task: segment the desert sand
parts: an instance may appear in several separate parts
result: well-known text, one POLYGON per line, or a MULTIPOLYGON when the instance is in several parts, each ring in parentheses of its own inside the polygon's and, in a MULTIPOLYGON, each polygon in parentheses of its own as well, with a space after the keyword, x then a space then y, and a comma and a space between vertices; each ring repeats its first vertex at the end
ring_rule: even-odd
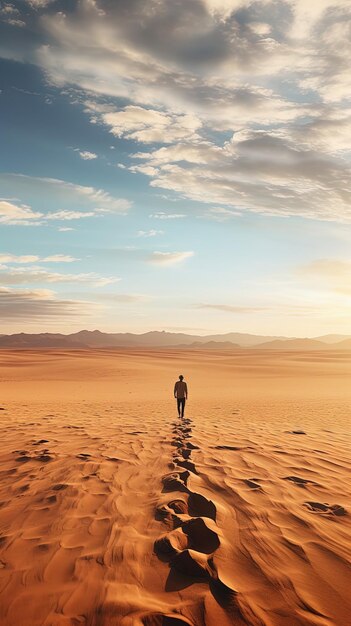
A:
POLYGON ((347 626, 351 624, 350 573, 351 490, 349 468, 351 395, 351 352, 279 352, 260 350, 213 351, 116 349, 112 350, 5 350, 0 352, 1 487, 0 494, 0 626, 308 626, 347 626), (178 418, 172 392, 177 375, 184 374, 190 392, 184 421, 178 418))

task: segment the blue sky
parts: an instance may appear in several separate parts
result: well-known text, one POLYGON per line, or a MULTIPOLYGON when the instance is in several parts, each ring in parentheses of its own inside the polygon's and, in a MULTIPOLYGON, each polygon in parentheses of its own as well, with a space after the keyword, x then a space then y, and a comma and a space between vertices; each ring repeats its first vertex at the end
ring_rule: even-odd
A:
POLYGON ((0 112, 1 116, 0 189, 0 332, 76 331, 82 328, 116 331, 179 330, 201 334, 235 331, 296 336, 315 336, 332 332, 351 333, 350 177, 351 81, 351 10, 346 0, 259 0, 161 0, 97 1, 26 0, 0 3, 0 112))

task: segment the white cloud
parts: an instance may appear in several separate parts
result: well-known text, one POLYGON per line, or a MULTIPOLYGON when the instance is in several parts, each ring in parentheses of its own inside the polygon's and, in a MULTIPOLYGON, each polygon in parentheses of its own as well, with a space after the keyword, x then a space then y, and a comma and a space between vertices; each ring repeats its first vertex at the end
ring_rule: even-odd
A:
POLYGON ((19 11, 13 4, 9 3, 5 3, 1 6, 0 11, 0 16, 8 16, 6 15, 16 16, 21 15, 19 11))
POLYGON ((63 208, 56 211, 34 211, 30 206, 7 200, 0 200, 0 223, 16 225, 40 225, 49 220, 66 220, 79 219, 88 217, 101 216, 106 213, 125 215, 132 203, 128 199, 114 197, 107 191, 90 186, 84 186, 54 178, 32 177, 21 174, 14 174, 0 174, 0 184, 12 194, 14 187, 19 197, 32 198, 34 202, 42 202, 42 197, 54 198, 56 203, 63 208))
POLYGON ((232 128, 253 118, 264 123, 293 119, 303 114, 303 108, 265 86, 261 86, 262 80, 250 79, 250 74, 264 76, 296 65, 294 52, 278 33, 275 40, 267 30, 274 30, 272 21, 279 19, 279 11, 270 14, 268 6, 261 20, 253 17, 254 24, 266 24, 264 32, 245 28, 232 16, 228 15, 221 18, 207 11, 198 1, 192 0, 171 5, 164 0, 155 4, 154 0, 131 3, 127 12, 121 12, 119 4, 111 5, 107 14, 98 16, 96 5, 87 0, 83 0, 72 13, 47 16, 43 23, 51 43, 41 48, 36 58, 57 85, 73 84, 91 93, 121 97, 133 102, 122 111, 103 113, 102 109, 109 105, 95 106, 92 121, 96 123, 103 116, 118 136, 127 135, 138 141, 167 141, 167 134, 175 139, 186 138, 185 129, 190 124, 188 135, 201 126, 203 120, 211 120, 212 125, 225 128, 232 128))
POLYGON ((104 113, 101 118, 103 122, 110 128, 110 132, 117 137, 123 137, 143 143, 151 143, 155 142, 168 143, 188 138, 190 136, 197 137, 196 132, 201 126, 201 121, 193 115, 184 114, 178 115, 132 105, 130 105, 119 111, 104 113))
POLYGON ((294 12, 294 20, 290 34, 298 39, 303 40, 318 23, 328 10, 343 9, 349 9, 349 0, 307 0, 290 0, 290 5, 294 12))
POLYGON ((95 287, 101 287, 118 282, 121 279, 117 277, 102 277, 95 273, 65 274, 57 272, 50 272, 45 269, 36 266, 23 268, 9 268, 2 266, 0 272, 0 284, 5 285, 15 285, 39 283, 87 283, 95 287))
POLYGON ((69 255, 59 254, 54 254, 56 255, 52 255, 42 258, 41 260, 42 262, 59 263, 68 263, 80 260, 76 258, 69 255))
POLYGON ((66 232, 73 231, 76 229, 69 227, 59 227, 58 230, 60 232, 66 232))
POLYGON ((27 25, 21 18, 21 13, 13 4, 9 3, 4 3, 0 8, 0 21, 4 22, 12 26, 19 27, 21 28, 27 25))
MULTIPOLYGON (((212 143, 204 141, 200 143, 181 143, 156 149, 151 152, 139 152, 132 155, 134 158, 148 161, 153 169, 151 175, 156 171, 158 166, 166 165, 170 163, 183 161, 188 163, 199 164, 206 164, 212 161, 218 161, 221 155, 221 148, 212 143)), ((137 168, 133 168, 142 171, 141 167, 137 168)))
POLYGON ((157 174, 152 174, 151 186, 174 191, 192 200, 207 204, 221 204, 237 213, 245 210, 268 215, 292 216, 297 215, 308 218, 349 222, 351 218, 351 209, 350 172, 346 161, 336 155, 322 153, 307 146, 302 139, 297 144, 296 133, 292 139, 287 132, 275 131, 255 131, 248 129, 234 134, 231 140, 224 143, 221 147, 205 144, 201 146, 202 153, 201 160, 195 157, 191 167, 184 163, 184 155, 181 149, 178 158, 173 146, 163 148, 160 160, 160 149, 153 152, 137 154, 138 159, 143 159, 157 170, 157 174))
POLYGON ((238 217, 242 216, 242 212, 229 209, 222 207, 213 207, 207 211, 207 215, 211 218, 216 221, 224 221, 228 219, 230 219, 234 217, 238 217))
POLYGON ((149 218, 165 220, 170 219, 180 219, 186 217, 186 215, 185 214, 175 213, 168 213, 160 211, 159 212, 152 214, 149 215, 149 218))
POLYGON ((54 0, 25 0, 31 7, 37 9, 43 8, 56 1, 54 0))
POLYGON ((4 224, 13 225, 21 224, 26 225, 38 225, 40 221, 43 216, 43 213, 34 211, 27 205, 17 205, 12 202, 9 202, 5 200, 0 200, 0 223, 4 224))
POLYGON ((96 216, 98 213, 95 211, 89 211, 85 212, 81 211, 76 211, 62 210, 60 211, 53 212, 46 214, 45 218, 48 220, 58 220, 62 221, 67 220, 73 220, 87 218, 96 216))
POLYGON ((22 20, 10 18, 9 17, 6 21, 6 23, 16 27, 22 28, 26 26, 26 23, 22 20))
MULTIPOLYGON (((138 237, 144 237, 146 238, 153 237, 164 234, 164 231, 160 230, 151 229, 147 231, 141 230, 139 230, 137 234, 138 237)), ((1 261, 1 256, 0 259, 1 261)))
POLYGON ((69 255, 57 254, 41 258, 36 255, 15 255, 8 253, 0 253, 0 263, 21 264, 33 263, 38 262, 61 263, 68 263, 72 262, 80 260, 69 255))
POLYGON ((97 158, 97 154, 94 153, 89 151, 83 151, 79 149, 75 149, 76 152, 78 152, 80 157, 84 160, 93 160, 97 158))
POLYGON ((164 266, 176 265, 195 255, 193 251, 177 252, 166 252, 154 251, 149 260, 150 262, 157 265, 164 266))
POLYGON ((12 254, 4 253, 0 253, 0 263, 16 263, 23 264, 37 262, 39 259, 39 257, 35 255, 25 255, 17 256, 12 254))

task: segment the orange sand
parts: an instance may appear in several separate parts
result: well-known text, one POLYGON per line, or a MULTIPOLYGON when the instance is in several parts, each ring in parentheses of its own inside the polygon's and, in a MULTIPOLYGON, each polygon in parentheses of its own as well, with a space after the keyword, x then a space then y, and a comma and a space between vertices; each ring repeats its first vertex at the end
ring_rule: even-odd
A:
POLYGON ((0 352, 1 487, 0 494, 0 626, 245 626, 347 626, 351 625, 350 570, 351 491, 348 460, 350 446, 351 354, 346 352, 281 353, 269 351, 202 352, 171 350, 4 351, 0 352), (183 373, 191 391, 184 422, 177 419, 172 391, 175 379, 183 373))

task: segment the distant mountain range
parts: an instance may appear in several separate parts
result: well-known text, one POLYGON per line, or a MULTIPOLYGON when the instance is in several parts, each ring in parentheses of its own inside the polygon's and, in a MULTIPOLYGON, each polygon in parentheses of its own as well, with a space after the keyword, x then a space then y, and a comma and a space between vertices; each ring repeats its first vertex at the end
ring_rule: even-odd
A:
POLYGON ((314 338, 288 338, 280 336, 266 336, 241 333, 231 333, 201 336, 182 333, 172 333, 164 331, 151 331, 143 334, 123 333, 105 333, 98 330, 91 331, 83 330, 76 333, 66 335, 58 333, 45 333, 33 334, 21 333, 8 335, 0 334, 0 348, 52 348, 73 349, 96 348, 149 348, 186 348, 202 350, 251 348, 277 350, 310 350, 351 349, 351 336, 345 335, 327 335, 314 338))

